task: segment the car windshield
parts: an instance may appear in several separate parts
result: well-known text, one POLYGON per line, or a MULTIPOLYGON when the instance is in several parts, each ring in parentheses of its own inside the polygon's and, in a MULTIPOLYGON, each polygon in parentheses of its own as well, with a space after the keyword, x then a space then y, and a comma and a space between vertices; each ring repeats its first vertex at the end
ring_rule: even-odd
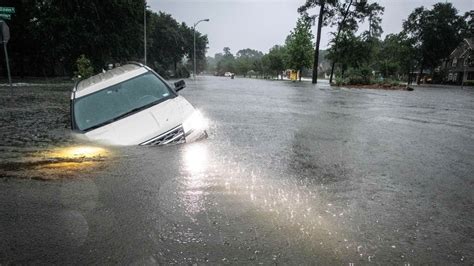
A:
POLYGON ((93 129, 114 121, 120 118, 148 107, 169 97, 172 93, 163 81, 160 80, 157 76, 149 72, 147 73, 118 84, 111 86, 89 95, 76 99, 74 103, 74 113, 75 123, 78 129, 83 130, 93 129))

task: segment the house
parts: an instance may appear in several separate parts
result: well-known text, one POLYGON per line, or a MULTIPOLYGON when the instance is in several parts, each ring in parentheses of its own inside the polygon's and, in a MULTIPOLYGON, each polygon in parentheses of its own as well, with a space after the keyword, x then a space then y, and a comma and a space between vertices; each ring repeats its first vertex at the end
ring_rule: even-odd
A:
POLYGON ((469 83, 474 83, 474 37, 470 37, 472 38, 467 38, 462 41, 455 50, 451 53, 449 57, 442 62, 441 68, 446 74, 445 78, 445 82, 453 84, 460 84, 468 82, 469 83))

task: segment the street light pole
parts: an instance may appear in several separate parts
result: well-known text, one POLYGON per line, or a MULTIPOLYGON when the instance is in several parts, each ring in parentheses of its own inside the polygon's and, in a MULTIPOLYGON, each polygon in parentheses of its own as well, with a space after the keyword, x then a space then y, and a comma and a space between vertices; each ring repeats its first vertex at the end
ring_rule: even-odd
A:
POLYGON ((204 20, 200 20, 194 24, 193 29, 193 52, 193 75, 194 81, 196 78, 196 27, 199 23, 205 21, 203 22, 208 22, 211 20, 207 19, 202 19, 204 20))

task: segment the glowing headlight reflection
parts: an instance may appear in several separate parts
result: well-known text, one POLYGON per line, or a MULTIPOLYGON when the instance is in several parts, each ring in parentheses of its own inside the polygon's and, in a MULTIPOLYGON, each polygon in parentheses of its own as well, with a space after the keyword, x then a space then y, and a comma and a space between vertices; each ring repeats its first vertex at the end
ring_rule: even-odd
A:
POLYGON ((200 131, 206 130, 208 126, 208 121, 204 117, 200 111, 196 110, 189 118, 184 121, 183 126, 185 132, 197 130, 200 131))
POLYGON ((84 146, 77 146, 75 147, 70 147, 56 150, 49 154, 49 157, 61 159, 87 159, 98 158, 107 156, 109 152, 105 149, 100 147, 84 146))
POLYGON ((187 169, 192 175, 196 175, 201 173, 207 170, 208 162, 208 152, 207 148, 204 144, 200 143, 194 143, 194 144, 187 146, 184 152, 184 161, 187 169))

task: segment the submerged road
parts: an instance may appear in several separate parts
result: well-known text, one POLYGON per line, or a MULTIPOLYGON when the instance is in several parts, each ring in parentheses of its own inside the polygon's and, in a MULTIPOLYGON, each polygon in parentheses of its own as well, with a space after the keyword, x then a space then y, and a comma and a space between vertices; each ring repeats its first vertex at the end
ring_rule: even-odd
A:
POLYGON ((417 87, 414 92, 331 88, 324 82, 315 87, 308 83, 210 77, 200 77, 196 82, 190 81, 182 94, 210 120, 209 138, 199 142, 167 147, 104 147, 99 159, 63 161, 57 159, 65 148, 91 145, 75 138, 68 129, 69 88, 64 86, 16 87, 12 99, 8 87, 0 87, 0 264, 102 264, 109 263, 132 264, 228 264, 389 264, 408 265, 431 264, 474 264, 474 90, 417 87))

